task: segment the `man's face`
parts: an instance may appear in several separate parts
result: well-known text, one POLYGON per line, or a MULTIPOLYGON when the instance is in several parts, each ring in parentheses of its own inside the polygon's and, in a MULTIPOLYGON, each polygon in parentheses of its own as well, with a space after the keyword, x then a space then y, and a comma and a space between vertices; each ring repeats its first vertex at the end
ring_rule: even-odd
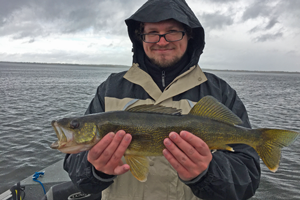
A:
MULTIPOLYGON (((186 51, 188 43, 188 38, 186 34, 185 34, 182 40, 174 42, 167 42, 164 37, 161 37, 159 42, 155 43, 147 43, 143 41, 143 47, 146 54, 151 61, 153 63, 161 67, 168 67, 173 65, 177 63, 182 57, 186 51)), ((161 22, 153 23, 144 23, 144 34, 152 33, 163 34, 174 31, 184 31, 182 24, 174 20, 166 20, 161 22)))

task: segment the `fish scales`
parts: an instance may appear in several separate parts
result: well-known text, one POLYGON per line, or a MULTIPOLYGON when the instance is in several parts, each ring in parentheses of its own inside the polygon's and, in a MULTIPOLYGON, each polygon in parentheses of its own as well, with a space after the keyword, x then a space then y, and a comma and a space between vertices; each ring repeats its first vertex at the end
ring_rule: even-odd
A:
MULTIPOLYGON (((245 134, 252 130, 246 128, 231 126, 227 124, 206 118, 190 115, 184 115, 178 116, 166 115, 151 113, 133 113, 121 111, 108 113, 104 116, 99 115, 96 123, 98 127, 105 127, 100 130, 102 137, 109 132, 115 132, 119 130, 123 130, 132 135, 132 143, 140 143, 140 149, 134 149, 138 155, 143 155, 147 154, 149 156, 162 155, 162 151, 165 147, 163 143, 163 140, 168 137, 169 133, 173 131, 178 132, 185 130, 191 132, 206 142, 211 149, 221 149, 224 145, 218 145, 220 140, 223 144, 246 143, 244 144, 250 143, 257 138, 255 134, 245 134), (101 118, 105 118, 107 126, 103 126, 101 118), (241 135, 247 135, 247 137, 241 137, 241 135), (148 139, 150 135, 151 139, 148 139)), ((133 150, 131 146, 129 145, 128 149, 133 150)))

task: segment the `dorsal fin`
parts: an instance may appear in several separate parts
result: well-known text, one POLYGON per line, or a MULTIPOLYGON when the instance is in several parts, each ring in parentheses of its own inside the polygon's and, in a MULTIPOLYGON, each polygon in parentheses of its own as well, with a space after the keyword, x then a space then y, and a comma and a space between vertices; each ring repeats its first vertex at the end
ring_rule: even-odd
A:
POLYGON ((222 104, 213 97, 211 96, 205 96, 193 107, 189 113, 190 115, 194 115, 204 117, 210 118, 215 120, 227 123, 232 125, 241 124, 243 123, 241 119, 237 116, 230 110, 224 105, 222 104))
POLYGON ((152 113, 164 114, 173 115, 181 115, 181 109, 171 108, 173 107, 167 107, 159 105, 141 105, 126 109, 124 110, 130 112, 135 112, 152 113))

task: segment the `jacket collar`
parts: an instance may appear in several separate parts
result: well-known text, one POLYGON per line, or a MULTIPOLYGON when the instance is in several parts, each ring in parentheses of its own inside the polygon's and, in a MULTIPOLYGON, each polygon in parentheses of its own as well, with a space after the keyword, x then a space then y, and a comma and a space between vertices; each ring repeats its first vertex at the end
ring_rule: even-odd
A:
POLYGON ((194 87, 198 86, 207 80, 207 78, 198 65, 193 66, 189 69, 177 77, 167 86, 162 93, 159 88, 148 73, 147 73, 138 67, 140 66, 136 63, 134 63, 124 76, 124 78, 131 82, 141 86, 155 101, 155 104, 158 104, 166 100, 182 93, 189 90, 194 87))

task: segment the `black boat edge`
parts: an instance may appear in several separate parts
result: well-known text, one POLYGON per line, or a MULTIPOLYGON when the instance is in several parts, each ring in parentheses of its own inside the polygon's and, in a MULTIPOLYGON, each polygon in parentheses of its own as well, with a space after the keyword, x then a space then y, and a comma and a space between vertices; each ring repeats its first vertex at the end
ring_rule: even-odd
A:
POLYGON ((11 189, 4 192, 0 196, 0 200, 17 200, 21 199, 36 200, 59 200, 63 199, 74 200, 78 199, 83 200, 92 200, 101 199, 101 194, 85 194, 81 193, 71 181, 67 173, 63 169, 63 160, 61 160, 24 179, 15 185, 11 187, 11 189))

